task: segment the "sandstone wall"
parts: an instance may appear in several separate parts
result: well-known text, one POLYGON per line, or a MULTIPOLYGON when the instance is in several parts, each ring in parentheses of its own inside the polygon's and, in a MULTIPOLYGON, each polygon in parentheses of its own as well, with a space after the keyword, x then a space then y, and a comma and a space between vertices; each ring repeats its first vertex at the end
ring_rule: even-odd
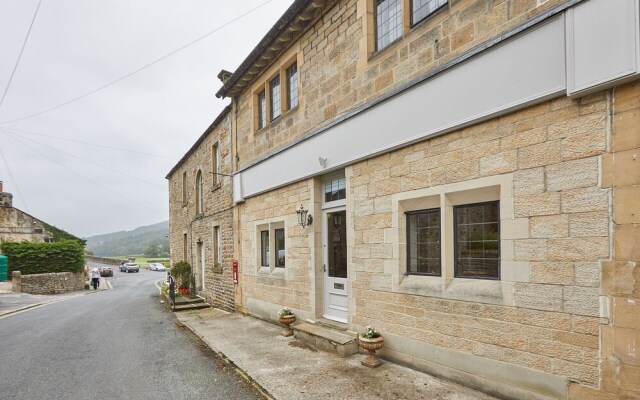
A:
MULTIPOLYGON (((85 279, 83 273, 77 273, 66 272, 62 273, 33 274, 27 275, 19 275, 20 282, 16 284, 24 293, 37 294, 53 294, 62 293, 80 290, 84 290, 85 286, 85 279)), ((13 278, 16 278, 15 273, 13 278)))

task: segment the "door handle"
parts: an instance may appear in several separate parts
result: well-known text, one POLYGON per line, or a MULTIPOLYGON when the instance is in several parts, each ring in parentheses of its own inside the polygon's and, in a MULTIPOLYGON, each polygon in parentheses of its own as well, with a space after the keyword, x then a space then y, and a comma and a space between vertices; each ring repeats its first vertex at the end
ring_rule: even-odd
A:
POLYGON ((323 272, 327 272, 326 264, 323 264, 323 272))

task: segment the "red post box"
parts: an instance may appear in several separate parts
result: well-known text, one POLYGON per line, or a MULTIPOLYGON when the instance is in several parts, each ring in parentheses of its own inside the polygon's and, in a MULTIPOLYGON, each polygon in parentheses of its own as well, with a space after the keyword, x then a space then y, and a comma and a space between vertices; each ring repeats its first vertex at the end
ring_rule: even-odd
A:
POLYGON ((238 284, 238 262, 237 260, 233 260, 232 263, 232 272, 234 286, 238 284))

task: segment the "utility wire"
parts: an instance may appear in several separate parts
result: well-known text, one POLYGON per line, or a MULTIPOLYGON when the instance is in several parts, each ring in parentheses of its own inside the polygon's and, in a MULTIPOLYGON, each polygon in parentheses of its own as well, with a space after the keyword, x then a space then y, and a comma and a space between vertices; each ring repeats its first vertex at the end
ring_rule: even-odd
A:
POLYGON ((40 0, 35 11, 31 22, 17 59, 12 72, 10 76, 9 80, 6 86, 1 99, 0 100, 0 109, 2 106, 4 101, 7 94, 20 61, 25 48, 33 26, 40 7, 43 0, 40 0))
POLYGON ((18 184, 18 182, 15 178, 12 172, 7 159, 1 147, 0 149, 0 155, 2 156, 3 160, 13 184, 15 185, 17 194, 19 195, 24 205, 27 212, 28 213, 30 213, 28 205, 27 205, 25 197, 21 194, 18 184))
POLYGON ((156 214, 156 213, 161 214, 158 210, 153 209, 142 203, 136 201, 132 199, 128 196, 124 196, 116 191, 111 189, 92 179, 78 172, 71 169, 59 162, 55 160, 26 143, 15 137, 9 132, 3 129, 0 130, 0 131, 14 140, 20 143, 24 146, 55 163, 74 174, 79 176, 92 183, 100 187, 106 191, 116 195, 118 199, 123 199, 131 202, 156 214))
POLYGON ((21 137, 24 137, 17 133, 22 133, 41 136, 62 140, 76 143, 94 146, 104 148, 120 151, 132 153, 142 155, 166 159, 175 160, 175 157, 172 157, 154 154, 148 153, 122 148, 116 147, 100 144, 88 142, 72 139, 41 133, 30 131, 14 128, 10 128, 4 127, 3 129, 11 131, 21 137))
POLYGON ((57 109, 96 93, 125 79, 140 72, 157 63, 189 47, 228 26, 249 14, 272 2, 274 0, 268 0, 235 18, 192 41, 149 63, 144 65, 129 73, 121 77, 99 87, 67 101, 53 107, 28 115, 15 119, 0 122, 0 124, 7 124, 16 122, 31 118, 57 109))
MULTIPOLYGON (((101 164, 95 162, 57 148, 38 141, 33 139, 24 138, 42 146, 47 147, 54 150, 69 156, 99 167, 126 177, 161 189, 166 190, 165 186, 158 185, 133 176, 101 164)), ((0 128, 0 129, 6 133, 12 133, 10 129, 0 128)))

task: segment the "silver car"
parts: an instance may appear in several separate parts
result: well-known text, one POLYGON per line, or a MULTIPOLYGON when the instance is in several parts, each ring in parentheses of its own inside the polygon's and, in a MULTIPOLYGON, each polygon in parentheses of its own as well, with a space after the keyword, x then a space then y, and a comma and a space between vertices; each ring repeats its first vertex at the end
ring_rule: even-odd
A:
POLYGON ((137 263, 126 263, 123 265, 121 265, 120 269, 121 271, 129 273, 130 272, 139 272, 139 267, 137 263))

